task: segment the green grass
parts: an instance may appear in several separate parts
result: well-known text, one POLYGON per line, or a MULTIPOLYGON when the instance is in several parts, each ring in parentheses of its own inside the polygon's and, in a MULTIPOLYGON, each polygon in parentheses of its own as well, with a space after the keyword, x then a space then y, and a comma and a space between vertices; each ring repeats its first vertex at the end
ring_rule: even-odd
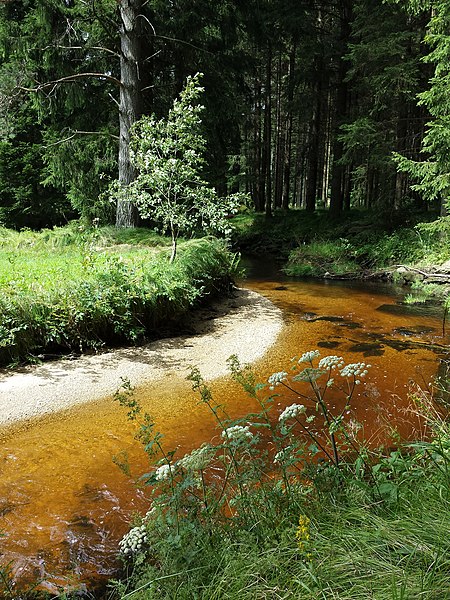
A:
POLYGON ((370 271, 386 268, 399 263, 424 265, 433 263, 439 264, 450 258, 450 220, 446 218, 428 222, 434 216, 429 213, 416 214, 403 211, 392 212, 388 214, 365 211, 349 211, 336 220, 332 219, 325 210, 310 214, 302 210, 293 210, 286 213, 276 212, 273 218, 268 220, 261 214, 241 214, 232 220, 235 228, 233 236, 234 244, 244 252, 257 255, 271 254, 285 263, 285 271, 292 276, 322 276, 327 272, 336 275, 349 275, 360 276, 370 271))
POLYGON ((159 329, 168 327, 209 294, 224 292, 236 271, 235 259, 219 241, 211 239, 191 240, 180 243, 179 259, 169 266, 170 245, 164 238, 146 230, 120 231, 110 228, 87 230, 75 224, 69 227, 36 233, 27 231, 19 233, 4 229, 0 230, 0 364, 8 364, 31 359, 41 353, 79 352, 98 349, 107 344, 137 343, 149 335, 157 335, 159 329))
POLYGON ((360 481, 349 476, 342 481, 337 489, 305 494, 299 487, 297 497, 291 496, 289 507, 274 482, 264 490, 266 505, 262 506, 255 492, 249 500, 259 507, 260 520, 251 527, 243 528, 238 519, 227 523, 215 522, 208 535, 204 523, 199 522, 177 540, 161 539, 152 549, 157 558, 138 562, 131 577, 117 586, 113 598, 143 600, 187 600, 260 599, 339 600, 412 600, 419 599, 448 600, 450 596, 450 509, 449 480, 432 461, 424 462, 422 452, 403 455, 409 474, 391 474, 391 483, 399 488, 396 502, 386 503, 374 500, 370 493, 361 489, 360 481), (299 514, 309 517, 307 552, 300 548, 296 535, 299 514))

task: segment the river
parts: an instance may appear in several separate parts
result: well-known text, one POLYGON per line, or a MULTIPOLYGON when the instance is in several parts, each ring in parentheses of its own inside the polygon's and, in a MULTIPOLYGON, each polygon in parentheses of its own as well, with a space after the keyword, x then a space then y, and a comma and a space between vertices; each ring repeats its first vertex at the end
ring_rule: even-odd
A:
MULTIPOLYGON (((5 535, 1 540, 2 564, 11 563, 12 575, 19 586, 38 579, 41 589, 54 593, 63 588, 86 586, 92 591, 117 572, 116 550, 118 541, 125 532, 134 512, 147 510, 147 491, 134 485, 140 474, 148 470, 147 458, 134 438, 134 425, 128 422, 124 411, 108 397, 94 404, 82 405, 3 434, 1 459, 0 506, 0 529, 5 535), (112 460, 114 456, 124 457, 126 452, 133 476, 125 476, 112 460)), ((288 369, 290 357, 318 348, 322 355, 340 354, 349 362, 363 361, 372 363, 367 385, 355 399, 355 416, 364 426, 365 437, 375 443, 389 443, 389 430, 393 426, 403 438, 415 437, 417 423, 408 413, 408 391, 412 385, 428 386, 435 376, 449 339, 442 334, 442 310, 438 308, 412 307, 399 304, 403 293, 390 286, 328 281, 298 281, 267 272, 267 263, 262 272, 251 268, 244 285, 264 295, 283 310, 285 323, 276 343, 253 367, 262 381, 272 372, 288 369)), ((185 380, 172 377, 136 390, 136 396, 153 417, 162 433, 167 448, 179 448, 180 455, 215 435, 215 424, 185 380)), ((226 377, 211 383, 215 398, 226 405, 229 413, 239 416, 252 409, 251 402, 226 377)))

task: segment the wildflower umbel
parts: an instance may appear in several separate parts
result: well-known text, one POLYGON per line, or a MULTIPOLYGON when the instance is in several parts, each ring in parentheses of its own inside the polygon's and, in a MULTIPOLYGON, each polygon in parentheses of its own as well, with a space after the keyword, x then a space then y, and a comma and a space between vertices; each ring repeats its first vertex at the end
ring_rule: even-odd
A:
POLYGON ((253 433, 249 431, 249 426, 244 426, 237 425, 227 428, 221 432, 222 438, 238 442, 249 440, 253 439, 253 433))
POLYGON ((121 553, 126 556, 140 552, 144 551, 144 546, 148 542, 146 526, 142 525, 140 526, 134 527, 126 534, 124 536, 119 543, 119 548, 121 553))
POLYGON ((279 422, 283 422, 289 419, 293 419, 299 414, 303 414, 306 410, 304 405, 298 404, 292 404, 284 409, 284 411, 280 414, 279 418, 279 422))
POLYGON ((172 473, 172 468, 170 464, 163 464, 163 465, 159 467, 156 471, 155 476, 157 481, 161 481, 169 478, 171 473, 172 473))
POLYGON ((353 363, 347 365, 340 370, 341 377, 353 377, 355 384, 360 384, 360 378, 364 378, 367 374, 369 370, 366 370, 372 366, 363 362, 353 363))
POLYGON ((337 368, 342 369, 345 363, 343 358, 333 355, 322 358, 319 362, 318 367, 321 369, 330 369, 332 370, 337 368))
POLYGON ((199 471, 205 469, 211 461, 214 452, 212 448, 208 445, 204 445, 199 448, 193 450, 190 454, 186 454, 184 457, 179 460, 177 464, 183 468, 188 471, 199 471))
POLYGON ((270 389, 273 390, 275 386, 281 385, 279 384, 287 379, 287 373, 283 371, 280 372, 277 372, 272 374, 268 379, 268 383, 270 384, 270 389))
POLYGON ((312 350, 312 351, 305 352, 300 358, 298 361, 298 364, 305 363, 312 363, 312 361, 320 356, 320 351, 316 350, 312 350))

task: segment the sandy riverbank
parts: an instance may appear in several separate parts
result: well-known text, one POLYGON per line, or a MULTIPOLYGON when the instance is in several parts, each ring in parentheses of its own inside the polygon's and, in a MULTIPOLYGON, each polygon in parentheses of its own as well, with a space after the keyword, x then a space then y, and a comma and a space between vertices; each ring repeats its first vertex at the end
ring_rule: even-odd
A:
POLYGON ((121 376, 126 376, 134 386, 166 377, 172 372, 183 377, 187 375, 192 365, 198 366, 204 378, 209 380, 222 376, 227 372, 226 361, 230 355, 236 354, 242 363, 251 363, 260 358, 275 341, 283 323, 281 311, 266 298, 250 290, 238 289, 232 297, 216 303, 207 309, 196 311, 190 326, 194 333, 190 335, 159 340, 140 347, 124 348, 93 356, 86 356, 73 360, 62 360, 24 368, 16 372, 0 371, 0 426, 4 426, 64 409, 74 405, 96 400, 116 391, 121 376))

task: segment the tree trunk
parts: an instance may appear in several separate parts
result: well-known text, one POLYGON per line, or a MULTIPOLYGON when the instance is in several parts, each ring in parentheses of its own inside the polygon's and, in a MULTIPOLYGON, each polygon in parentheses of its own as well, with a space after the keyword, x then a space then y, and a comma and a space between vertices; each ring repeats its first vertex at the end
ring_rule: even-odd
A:
POLYGON ((288 73, 287 103, 286 108, 285 133, 285 138, 283 164, 283 179, 282 202, 282 208, 288 211, 290 199, 291 172, 292 156, 291 158, 292 148, 293 118, 293 102, 295 82, 295 62, 296 46, 294 42, 289 54, 288 73))
POLYGON ((121 80, 119 110, 119 154, 118 158, 119 178, 119 183, 124 192, 124 198, 118 201, 116 216, 116 227, 123 228, 136 226, 138 222, 138 213, 136 208, 127 197, 126 189, 136 176, 136 171, 130 160, 130 142, 131 126, 141 117, 142 99, 140 75, 140 52, 141 48, 140 29, 138 18, 142 4, 142 0, 120 0, 119 4, 120 20, 120 42, 121 46, 120 61, 121 80))
POLYGON ((264 209, 265 200, 264 185, 264 180, 262 172, 262 141, 261 137, 262 103, 262 95, 261 76, 259 66, 255 76, 255 104, 254 127, 254 152, 253 156, 254 170, 254 186, 253 199, 256 212, 262 212, 264 209))
POLYGON ((271 45, 269 42, 266 61, 265 101, 264 124, 264 133, 262 165, 262 171, 264 175, 265 193, 265 212, 266 218, 272 218, 272 182, 271 163, 272 141, 272 117, 271 113, 272 109, 272 101, 271 97, 272 91, 271 87, 272 71, 272 50, 271 45))
POLYGON ((172 237, 172 243, 171 254, 169 262, 171 264, 174 262, 177 254, 177 239, 176 237, 172 237))
POLYGON ((338 139, 340 128, 347 116, 347 107, 348 86, 346 78, 348 68, 348 64, 344 57, 348 49, 348 45, 351 31, 350 25, 351 15, 351 3, 347 0, 342 0, 340 8, 340 36, 338 48, 339 53, 338 62, 338 69, 336 87, 336 110, 334 134, 333 155, 331 182, 331 190, 329 211, 332 216, 337 217, 342 211, 344 199, 344 170, 343 165, 339 163, 342 158, 344 149, 342 141, 338 139))
MULTIPOLYGON (((321 124, 322 92, 322 81, 320 75, 320 71, 318 68, 318 80, 314 86, 315 98, 315 104, 314 113, 311 119, 308 137, 309 137, 308 154, 308 164, 306 188, 306 211, 311 213, 316 210, 317 188, 319 163, 319 146, 320 142, 319 135, 321 124)), ((320 59, 319 64, 322 64, 320 59)))

